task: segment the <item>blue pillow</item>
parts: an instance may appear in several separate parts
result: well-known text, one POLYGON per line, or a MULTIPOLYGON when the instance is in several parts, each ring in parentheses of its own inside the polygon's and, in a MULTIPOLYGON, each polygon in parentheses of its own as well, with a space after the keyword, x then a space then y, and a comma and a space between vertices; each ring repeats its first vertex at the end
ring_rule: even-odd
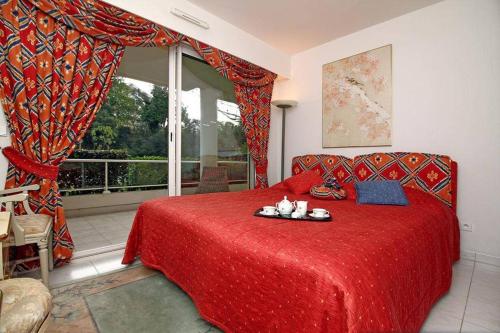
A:
POLYGON ((360 204, 395 205, 408 206, 408 200, 402 187, 399 181, 395 180, 382 180, 380 181, 369 181, 359 182, 355 183, 357 203, 360 204))

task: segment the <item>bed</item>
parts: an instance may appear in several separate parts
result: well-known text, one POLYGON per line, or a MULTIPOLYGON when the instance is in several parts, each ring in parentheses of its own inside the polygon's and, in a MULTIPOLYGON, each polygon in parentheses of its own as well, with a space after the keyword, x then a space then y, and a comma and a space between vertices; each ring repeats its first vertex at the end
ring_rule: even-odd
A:
POLYGON ((138 255, 144 265, 159 270, 191 296, 202 317, 227 332, 415 332, 420 329, 432 306, 450 288, 453 262, 459 259, 459 233, 456 213, 456 164, 447 156, 411 153, 383 153, 358 156, 354 160, 334 155, 309 155, 293 158, 292 174, 313 169, 325 177, 334 175, 345 183, 367 179, 399 179, 404 186, 410 203, 407 207, 359 205, 353 200, 326 201, 314 199, 308 195, 292 195, 281 183, 265 190, 252 190, 235 193, 220 193, 181 197, 167 197, 145 202, 139 208, 128 241, 123 263, 131 263, 138 255), (286 221, 254 217, 253 213, 258 207, 281 200, 285 194, 291 199, 307 199, 312 207, 325 207, 333 213, 333 221, 329 223, 286 221))

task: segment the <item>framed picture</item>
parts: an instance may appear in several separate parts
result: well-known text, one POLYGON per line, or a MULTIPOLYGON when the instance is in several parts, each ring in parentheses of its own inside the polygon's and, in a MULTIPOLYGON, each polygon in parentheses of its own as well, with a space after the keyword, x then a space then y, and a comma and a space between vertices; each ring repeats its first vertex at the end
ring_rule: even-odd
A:
POLYGON ((376 146, 391 146, 392 128, 392 45, 388 45, 368 51, 323 65, 322 72, 322 116, 323 120, 322 139, 324 148, 337 147, 376 146))

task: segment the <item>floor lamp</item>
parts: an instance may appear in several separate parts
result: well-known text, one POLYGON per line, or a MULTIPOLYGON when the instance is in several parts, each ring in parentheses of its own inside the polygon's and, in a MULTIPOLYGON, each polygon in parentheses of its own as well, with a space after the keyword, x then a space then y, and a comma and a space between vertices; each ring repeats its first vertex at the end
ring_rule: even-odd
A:
POLYGON ((285 130, 286 110, 289 108, 293 107, 297 105, 297 101, 291 100, 274 100, 270 103, 275 106, 281 109, 282 109, 282 132, 281 153, 281 181, 285 180, 284 179, 284 163, 285 141, 285 130))

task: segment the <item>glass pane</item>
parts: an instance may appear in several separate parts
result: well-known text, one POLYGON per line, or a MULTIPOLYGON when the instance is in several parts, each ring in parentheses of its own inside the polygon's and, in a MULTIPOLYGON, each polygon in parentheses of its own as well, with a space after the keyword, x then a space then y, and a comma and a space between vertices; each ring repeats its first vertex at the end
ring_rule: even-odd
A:
POLYGON ((113 80, 112 85, 106 100, 80 145, 63 165, 61 169, 61 187, 63 195, 88 194, 166 189, 168 180, 168 131, 167 127, 168 107, 168 49, 131 47, 126 49, 118 74, 113 80))
POLYGON ((208 64, 198 59, 183 54, 182 65, 182 109, 181 183, 181 194, 187 194, 226 191, 236 191, 248 189, 248 152, 238 107, 236 101, 232 82, 222 76, 208 64))

